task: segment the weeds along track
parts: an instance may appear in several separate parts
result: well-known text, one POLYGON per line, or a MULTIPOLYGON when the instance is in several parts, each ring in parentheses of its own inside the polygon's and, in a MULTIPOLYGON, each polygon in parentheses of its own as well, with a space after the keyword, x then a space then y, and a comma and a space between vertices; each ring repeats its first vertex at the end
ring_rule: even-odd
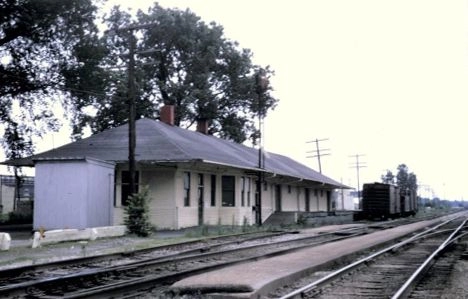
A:
POLYGON ((303 248, 340 240, 371 232, 377 230, 387 229, 402 224, 406 224, 409 220, 399 220, 367 225, 355 226, 325 233, 308 235, 301 234, 296 231, 269 232, 253 233, 213 238, 123 253, 90 257, 11 269, 0 271, 0 297, 63 297, 74 298, 121 294, 126 291, 130 294, 139 294, 138 290, 143 289, 142 293, 147 293, 148 288, 152 290, 152 294, 164 293, 168 285, 180 279, 191 275, 237 263, 246 262, 262 258, 286 253, 303 248))
POLYGON ((164 291, 165 287, 182 278, 191 275, 233 264, 286 253, 306 247, 336 241, 366 233, 366 227, 360 229, 354 228, 316 235, 305 236, 294 234, 277 233, 257 236, 237 236, 236 238, 203 242, 201 244, 179 245, 175 249, 170 247, 152 252, 141 252, 126 256, 114 257, 111 261, 103 259, 95 260, 82 259, 73 263, 45 265, 35 269, 16 269, 16 276, 11 276, 13 270, 1 273, 0 297, 60 297, 71 298, 108 296, 113 293, 121 294, 127 290, 132 293, 149 286, 154 290, 159 288, 164 291))
POLYGON ((8 269, 0 270, 0 287, 4 286, 28 281, 37 276, 44 275, 48 277, 60 276, 64 274, 70 274, 88 269, 92 269, 127 264, 148 259, 155 259, 173 256, 180 256, 209 250, 216 247, 227 246, 231 244, 239 244, 243 242, 248 242, 272 239, 291 234, 296 232, 279 231, 274 232, 261 232, 241 234, 209 238, 186 242, 160 246, 144 249, 128 251, 110 254, 96 255, 57 261, 48 263, 44 263, 8 269))
POLYGON ((331 269, 318 275, 322 276, 317 278, 317 274, 304 278, 293 286, 285 287, 270 294, 270 298, 280 298, 284 299, 293 298, 374 298, 438 298, 442 296, 451 272, 456 262, 464 253, 466 249, 466 243, 459 243, 467 236, 466 216, 440 224, 433 228, 369 255, 339 269, 331 269))

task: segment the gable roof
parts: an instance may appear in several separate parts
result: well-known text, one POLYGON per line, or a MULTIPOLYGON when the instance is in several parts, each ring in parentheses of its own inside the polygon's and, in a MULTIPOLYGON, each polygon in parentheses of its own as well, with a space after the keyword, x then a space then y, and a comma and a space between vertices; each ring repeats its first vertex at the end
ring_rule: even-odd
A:
MULTIPOLYGON (((149 119, 138 119, 136 123, 136 137, 135 160, 142 163, 147 162, 163 163, 168 162, 201 162, 224 165, 243 169, 258 170, 258 150, 247 146, 212 136, 168 125, 162 122, 149 119)), ((56 159, 65 159, 85 157, 90 157, 101 160, 119 163, 124 163, 128 161, 128 125, 126 124, 65 145, 58 148, 22 159, 6 161, 2 164, 21 166, 34 166, 34 161, 56 159)), ((348 188, 340 183, 311 169, 304 165, 292 159, 282 155, 265 152, 265 167, 261 170, 266 172, 305 180, 309 180, 338 187, 348 188)))

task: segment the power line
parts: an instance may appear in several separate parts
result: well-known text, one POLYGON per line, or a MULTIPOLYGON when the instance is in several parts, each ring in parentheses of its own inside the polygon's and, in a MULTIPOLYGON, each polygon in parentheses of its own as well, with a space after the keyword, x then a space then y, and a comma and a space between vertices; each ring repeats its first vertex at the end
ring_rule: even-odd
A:
POLYGON ((348 156, 351 157, 355 158, 355 164, 353 164, 349 167, 354 168, 356 168, 357 176, 357 187, 358 203, 360 209, 361 207, 361 200, 360 189, 359 170, 360 168, 364 168, 368 166, 364 164, 367 162, 363 162, 358 159, 366 155, 360 154, 354 154, 356 155, 352 155, 348 156))
POLYGON ((136 192, 136 163, 135 158, 136 136, 135 122, 136 114, 136 98, 135 75, 135 64, 136 44, 136 39, 134 33, 135 30, 145 29, 157 26, 157 23, 141 24, 136 23, 125 27, 121 27, 115 30, 118 33, 123 32, 128 33, 127 39, 128 39, 129 50, 128 73, 128 94, 129 116, 129 162, 129 167, 130 183, 129 181, 130 195, 136 192))
POLYGON ((327 138, 325 139, 316 139, 311 141, 307 141, 306 143, 310 143, 315 142, 316 146, 316 150, 308 151, 307 152, 307 153, 311 153, 315 154, 311 156, 306 156, 306 158, 313 158, 317 157, 319 169, 319 172, 322 173, 321 162, 321 157, 324 156, 330 155, 331 153, 326 151, 330 151, 330 149, 320 149, 319 144, 320 143, 318 142, 330 140, 327 138))

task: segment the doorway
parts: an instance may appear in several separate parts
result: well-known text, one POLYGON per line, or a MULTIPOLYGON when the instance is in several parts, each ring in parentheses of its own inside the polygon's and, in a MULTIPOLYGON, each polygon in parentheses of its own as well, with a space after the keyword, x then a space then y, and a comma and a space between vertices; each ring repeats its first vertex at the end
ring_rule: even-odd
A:
POLYGON ((281 185, 275 185, 275 197, 276 211, 281 211, 282 209, 282 202, 281 189, 281 185))
POLYGON ((305 188, 305 210, 306 212, 310 212, 310 190, 309 188, 305 188))

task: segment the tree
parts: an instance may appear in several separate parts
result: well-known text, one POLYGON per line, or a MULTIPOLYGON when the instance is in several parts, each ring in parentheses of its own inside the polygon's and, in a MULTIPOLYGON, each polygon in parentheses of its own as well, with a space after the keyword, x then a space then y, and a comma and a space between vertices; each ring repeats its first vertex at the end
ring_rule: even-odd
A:
POLYGON ((5 133, 2 144, 7 151, 7 158, 16 158, 33 150, 32 136, 41 134, 48 130, 57 128, 58 122, 53 110, 53 102, 59 102, 65 91, 66 83, 76 78, 70 74, 67 78, 63 74, 63 70, 75 65, 77 69, 83 69, 89 62, 83 62, 80 57, 84 51, 92 51, 97 43, 97 28, 94 21, 97 8, 91 0, 45 0, 41 1, 29 0, 0 0, 0 120, 4 126, 5 133), (16 147, 20 143, 22 148, 16 147))
MULTIPOLYGON (((262 70, 268 78, 274 73, 269 68, 251 64, 252 53, 246 49, 240 49, 238 44, 225 38, 222 27, 214 23, 207 24, 189 10, 165 9, 155 3, 146 13, 139 11, 136 16, 137 24, 151 24, 134 35, 138 37, 136 66, 137 98, 137 119, 141 117, 157 118, 161 104, 175 105, 175 125, 188 128, 199 119, 210 119, 209 133, 238 142, 244 142, 247 138, 259 135, 255 126, 255 116, 274 108, 278 100, 270 95, 271 87, 267 87, 261 99, 256 92, 256 74, 262 70)), ((125 97, 127 93, 125 64, 128 52, 128 33, 119 29, 135 23, 130 15, 115 7, 105 19, 109 29, 101 41, 106 44, 109 53, 102 61, 102 66, 108 70, 104 92, 108 97, 89 97, 81 102, 95 108, 96 115, 92 120, 83 113, 78 118, 80 122, 75 123, 78 132, 87 124, 96 132, 123 124, 128 120, 128 116, 124 113, 125 97)), ((81 97, 78 93, 75 98, 81 97)))
POLYGON ((408 167, 404 164, 400 164, 397 168, 398 171, 396 176, 397 184, 400 188, 402 190, 412 190, 416 191, 418 187, 417 184, 417 178, 415 174, 413 173, 409 173, 409 171, 408 167))
POLYGON ((389 170, 388 169, 386 174, 381 176, 382 183, 389 184, 395 184, 395 177, 391 171, 389 170))

